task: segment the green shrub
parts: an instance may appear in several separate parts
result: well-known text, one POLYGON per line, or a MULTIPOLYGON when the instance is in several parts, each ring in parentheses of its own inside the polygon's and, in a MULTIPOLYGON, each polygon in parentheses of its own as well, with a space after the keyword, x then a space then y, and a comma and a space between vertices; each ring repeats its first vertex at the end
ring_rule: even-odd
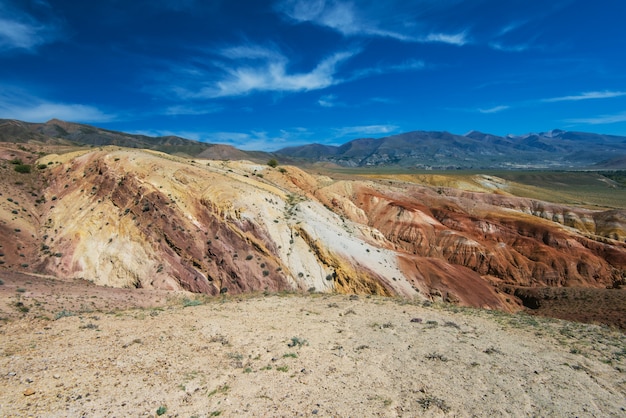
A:
POLYGON ((73 315, 75 314, 70 311, 62 310, 55 315, 55 320, 57 320, 61 318, 66 317, 75 316, 73 315))
POLYGON ((31 171, 31 166, 29 165, 23 164, 19 164, 14 167, 14 170, 19 173, 30 173, 31 171))
POLYGON ((291 340, 290 344, 289 342, 288 345, 290 347, 300 347, 304 345, 308 345, 308 341, 306 339, 302 339, 298 337, 292 337, 291 340))
POLYGON ((270 159, 267 163, 267 165, 273 168, 276 168, 278 165, 278 161, 275 159, 270 159))
POLYGON ((183 302, 183 307, 187 307, 196 306, 202 305, 203 303, 201 300, 185 298, 183 298, 182 304, 183 302))

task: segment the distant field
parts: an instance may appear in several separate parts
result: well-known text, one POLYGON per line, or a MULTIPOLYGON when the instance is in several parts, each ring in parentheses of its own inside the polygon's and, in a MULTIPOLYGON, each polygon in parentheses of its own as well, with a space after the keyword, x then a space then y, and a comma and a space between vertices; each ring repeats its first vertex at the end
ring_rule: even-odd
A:
POLYGON ((353 169, 341 168, 325 168, 326 173, 341 177, 352 177, 356 176, 374 179, 391 179, 405 181, 437 187, 454 187, 468 190, 490 192, 476 179, 485 176, 507 180, 507 186, 504 191, 512 195, 565 204, 594 208, 626 209, 626 171, 606 172, 574 171, 540 171, 472 170, 444 171, 411 170, 392 168, 357 168, 353 169))
POLYGON ((534 190, 517 187, 512 189, 516 195, 553 201, 557 203, 566 203, 592 207, 596 206, 612 208, 626 208, 626 188, 623 183, 618 182, 598 172, 502 172, 499 176, 509 181, 534 188, 534 190))

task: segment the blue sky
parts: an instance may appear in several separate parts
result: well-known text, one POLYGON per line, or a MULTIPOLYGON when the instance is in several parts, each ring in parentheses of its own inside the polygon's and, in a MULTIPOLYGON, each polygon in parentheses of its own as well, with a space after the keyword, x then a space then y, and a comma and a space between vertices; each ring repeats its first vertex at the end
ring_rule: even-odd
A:
POLYGON ((443 130, 459 134, 474 130, 501 135, 562 129, 626 135, 626 3, 622 0, 385 0, 266 0, 133 0, 0 0, 0 117, 40 122, 55 118, 146 135, 174 135, 215 143, 227 143, 243 149, 269 150, 312 142, 338 144, 360 137, 379 137, 415 130, 443 130))

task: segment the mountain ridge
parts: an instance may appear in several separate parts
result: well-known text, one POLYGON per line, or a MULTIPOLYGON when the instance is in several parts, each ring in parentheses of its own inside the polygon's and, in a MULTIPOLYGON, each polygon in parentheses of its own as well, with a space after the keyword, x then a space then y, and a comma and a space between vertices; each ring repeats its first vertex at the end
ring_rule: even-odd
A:
POLYGON ((286 147, 273 152, 257 151, 245 151, 229 145, 197 141, 171 135, 153 137, 110 130, 88 125, 52 119, 44 123, 36 123, 0 118, 0 141, 22 143, 32 141, 56 145, 83 145, 98 146, 115 145, 130 148, 144 148, 183 156, 224 160, 234 160, 247 159, 258 162, 264 162, 272 158, 279 158, 282 163, 331 163, 346 167, 392 167, 422 169, 566 169, 612 170, 626 169, 626 137, 622 136, 571 131, 558 129, 542 132, 501 136, 473 130, 461 136, 445 131, 412 131, 379 138, 358 138, 339 145, 328 145, 317 143, 286 147))
POLYGON ((23 143, 34 141, 54 145, 78 145, 101 146, 113 145, 128 148, 139 148, 192 157, 220 159, 246 159, 267 161, 269 154, 259 151, 250 152, 241 150, 229 145, 200 142, 172 135, 153 137, 145 135, 128 133, 100 128, 94 126, 52 119, 44 123, 34 123, 8 119, 0 119, 0 141, 23 143))
POLYGON ((291 158, 329 162, 348 167, 389 166, 424 169, 579 169, 626 168, 621 162, 626 154, 626 137, 590 133, 555 130, 546 132, 501 136, 475 131, 471 131, 464 135, 458 135, 443 131, 415 131, 379 138, 359 138, 338 146, 325 146, 314 144, 285 148, 275 151, 277 155, 291 158))

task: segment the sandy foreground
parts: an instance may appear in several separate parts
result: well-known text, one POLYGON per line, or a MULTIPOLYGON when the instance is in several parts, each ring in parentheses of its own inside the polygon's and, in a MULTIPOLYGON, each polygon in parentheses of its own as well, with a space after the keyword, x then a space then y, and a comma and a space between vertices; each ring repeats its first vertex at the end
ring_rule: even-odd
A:
MULTIPOLYGON (((63 299, 36 294, 26 287, 16 293, 10 281, 4 284, 4 310, 21 301, 31 312, 0 321, 0 416, 80 417, 85 416, 198 416, 259 416, 411 417, 420 416, 538 416, 589 417, 626 416, 626 335, 614 329, 527 316, 410 302, 388 298, 315 294, 305 295, 276 295, 193 299, 193 295, 178 295, 153 299, 152 307, 118 310, 95 305, 94 309, 59 310, 63 299)), ((132 290, 125 290, 126 302, 132 304, 132 290)))

